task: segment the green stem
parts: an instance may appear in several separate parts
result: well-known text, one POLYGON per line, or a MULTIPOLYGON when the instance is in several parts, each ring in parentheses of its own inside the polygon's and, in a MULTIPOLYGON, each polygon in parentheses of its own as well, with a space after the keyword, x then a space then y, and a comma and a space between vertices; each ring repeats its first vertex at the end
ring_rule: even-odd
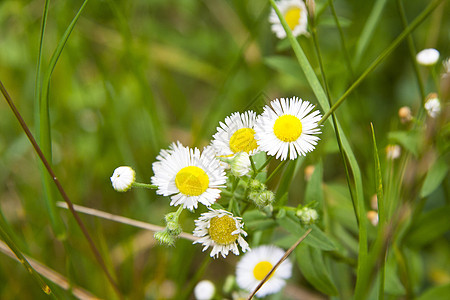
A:
POLYGON ((250 160, 253 173, 253 174, 257 174, 257 170, 253 159, 251 155, 249 157, 250 160))
POLYGON ((139 188, 155 189, 159 188, 155 185, 153 185, 144 183, 134 182, 132 185, 132 187, 139 188))
POLYGON ((351 62, 349 52, 348 52, 345 40, 343 31, 336 13, 333 0, 329 0, 329 3, 332 14, 339 32, 339 35, 342 49, 344 53, 345 61, 352 80, 354 80, 354 71, 351 62))
POLYGON ((279 172, 284 165, 289 161, 287 160, 285 160, 281 162, 275 169, 267 178, 264 183, 267 184, 272 178, 275 174, 279 172))
POLYGON ((265 169, 265 168, 270 162, 273 158, 273 156, 269 156, 262 166, 253 174, 252 178, 256 178, 257 175, 265 169))

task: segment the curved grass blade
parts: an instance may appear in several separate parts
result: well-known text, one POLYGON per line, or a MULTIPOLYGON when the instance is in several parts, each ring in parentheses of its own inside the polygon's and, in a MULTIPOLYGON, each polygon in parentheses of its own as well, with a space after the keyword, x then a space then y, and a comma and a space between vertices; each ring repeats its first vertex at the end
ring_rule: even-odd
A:
POLYGON ((53 293, 52 292, 50 288, 30 264, 18 248, 9 236, 3 229, 4 228, 0 226, 0 236, 3 240, 8 246, 30 275, 33 277, 34 281, 38 283, 38 284, 44 292, 46 294, 50 296, 54 299, 57 299, 53 293))
MULTIPOLYGON (((38 99, 39 107, 39 117, 37 123, 39 123, 39 142, 44 155, 49 158, 50 164, 52 159, 51 132, 49 110, 49 99, 48 95, 50 86, 51 77, 57 62, 74 27, 88 1, 89 0, 85 0, 72 21, 69 25, 57 46, 52 56, 41 85, 41 73, 42 51, 44 34, 48 11, 48 3, 45 4, 44 11, 43 22, 41 28, 41 36, 38 61, 38 65, 36 85, 36 95, 38 99)), ((55 204, 56 192, 49 176, 45 169, 41 164, 41 177, 43 181, 45 204, 50 216, 50 222, 55 233, 58 239, 63 240, 66 238, 66 230, 60 216, 57 214, 57 210, 55 204)))
POLYGON ((356 48, 355 58, 354 62, 356 67, 358 66, 362 57, 374 34, 373 34, 378 25, 380 18, 387 0, 377 0, 370 12, 370 14, 359 37, 356 48))

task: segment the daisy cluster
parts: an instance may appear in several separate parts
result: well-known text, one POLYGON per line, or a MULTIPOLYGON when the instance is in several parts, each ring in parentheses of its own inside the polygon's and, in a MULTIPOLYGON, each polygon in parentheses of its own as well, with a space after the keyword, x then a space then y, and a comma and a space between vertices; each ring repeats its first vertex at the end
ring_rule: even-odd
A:
MULTIPOLYGON (((148 187, 156 190, 156 194, 170 198, 170 205, 178 207, 178 211, 167 214, 165 218, 166 229, 155 234, 155 238, 160 242, 167 245, 174 245, 176 239, 182 230, 178 220, 182 210, 194 211, 203 207, 207 209, 196 221, 193 235, 196 239, 194 243, 203 244, 203 251, 211 248, 210 256, 216 258, 220 256, 224 258, 231 252, 236 255, 251 250, 246 239, 247 235, 241 215, 244 207, 254 207, 268 214, 272 213, 275 194, 269 190, 258 174, 263 173, 271 157, 284 161, 296 159, 314 150, 321 132, 318 123, 322 117, 312 104, 297 97, 275 99, 264 107, 262 113, 258 116, 254 111, 234 112, 220 123, 208 146, 202 149, 187 147, 178 142, 173 143, 166 149, 161 150, 152 166, 154 174, 148 187), (258 156, 258 164, 254 156, 258 156)), ((263 279, 285 252, 268 246, 259 250, 255 249, 244 257, 237 271, 238 282, 241 288, 249 290, 255 288, 255 284, 263 279)), ((114 188, 119 191, 126 191, 134 186, 146 186, 135 182, 135 171, 129 167, 121 167, 116 169, 111 179, 114 188)), ((257 295, 261 296, 278 291, 284 284, 284 279, 290 276, 291 263, 287 262, 277 269, 263 289, 257 295)), ((316 211, 299 214, 299 222, 311 224, 318 218, 316 211)))

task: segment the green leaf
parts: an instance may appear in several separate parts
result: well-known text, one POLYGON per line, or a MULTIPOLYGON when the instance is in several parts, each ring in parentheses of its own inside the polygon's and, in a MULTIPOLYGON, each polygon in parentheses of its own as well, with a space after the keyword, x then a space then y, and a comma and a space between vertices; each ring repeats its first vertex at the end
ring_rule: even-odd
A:
POLYGON ((243 219, 245 226, 251 230, 257 231, 258 230, 263 230, 274 227, 276 226, 276 222, 272 219, 262 212, 258 210, 254 210, 250 211, 244 212, 243 219))
POLYGON ((436 161, 427 174, 425 180, 421 189, 420 196, 422 197, 426 197, 436 190, 441 183, 445 177, 448 171, 449 167, 443 156, 436 161))
MULTIPOLYGON (((314 225, 312 225, 312 232, 307 236, 309 237, 302 242, 311 246, 327 251, 333 251, 337 249, 334 243, 321 229, 314 225)), ((289 232, 295 236, 299 237, 305 233, 307 229, 303 228, 300 223, 298 219, 291 210, 285 216, 281 218, 277 218, 277 223, 289 232)))
POLYGON ((296 257, 297 263, 302 273, 307 280, 317 289, 323 293, 333 296, 337 296, 338 294, 337 288, 332 280, 330 272, 326 266, 322 253, 319 249, 308 246, 306 243, 310 237, 308 236, 304 241, 304 243, 301 243, 296 249, 296 257))
POLYGON ((433 300, 444 299, 448 299, 448 298, 450 294, 450 284, 446 284, 441 286, 431 288, 427 290, 421 295, 417 298, 415 299, 420 300, 433 300))
POLYGON ((410 152, 416 157, 418 156, 420 147, 420 135, 418 131, 411 131, 407 132, 403 131, 397 131, 393 132, 389 132, 388 137, 388 138, 391 142, 392 143, 396 143, 401 145, 402 147, 410 152))
POLYGON ((264 59, 264 63, 268 66, 277 71, 283 74, 287 74, 292 76, 298 79, 299 82, 304 82, 305 78, 304 74, 301 70, 296 60, 290 57, 282 56, 269 56, 264 59))
POLYGON ((450 206, 446 206, 444 207, 438 208, 431 211, 420 217, 412 226, 409 231, 406 235, 405 240, 409 245, 416 246, 422 246, 427 244, 431 242, 445 233, 450 229, 450 222, 448 221, 448 217, 450 214, 450 206))

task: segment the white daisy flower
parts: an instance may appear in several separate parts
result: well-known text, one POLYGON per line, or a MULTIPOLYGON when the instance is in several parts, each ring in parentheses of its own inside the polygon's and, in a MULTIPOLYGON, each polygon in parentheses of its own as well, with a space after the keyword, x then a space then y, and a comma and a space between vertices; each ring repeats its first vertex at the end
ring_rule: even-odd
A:
POLYGON ((207 280, 203 280, 199 282, 198 282, 194 289, 194 293, 195 299, 202 300, 208 300, 213 299, 215 292, 215 287, 213 283, 211 281, 207 280))
POLYGON ((129 190, 134 182, 135 182, 135 171, 130 167, 126 166, 122 166, 115 169, 112 176, 110 178, 113 188, 117 191, 121 192, 125 192, 129 190))
MULTIPOLYGON (((272 245, 264 245, 253 249, 252 251, 244 255, 237 265, 236 270, 236 280, 239 287, 248 291, 251 292, 257 287, 260 282, 283 256, 285 252, 282 249, 272 245)), ((291 277, 292 269, 292 264, 287 258, 275 271, 268 280, 262 286, 256 294, 257 297, 263 297, 267 295, 279 292, 285 286, 285 281, 291 277)))
POLYGON ((202 213, 199 219, 195 220, 196 227, 193 233, 193 235, 200 238, 193 243, 202 243, 204 247, 202 251, 204 251, 211 246, 213 248, 210 254, 211 257, 218 257, 220 253, 225 258, 231 250, 235 255, 239 255, 237 244, 241 247, 243 253, 250 249, 248 243, 242 238, 248 235, 243 229, 242 219, 238 217, 233 217, 233 214, 225 210, 214 210, 210 209, 210 212, 202 213))
POLYGON ((247 111, 243 113, 236 112, 225 118, 225 123, 220 122, 220 127, 217 127, 217 133, 213 135, 212 145, 218 156, 229 157, 233 156, 237 153, 241 152, 245 152, 251 155, 255 154, 257 151, 257 143, 254 137, 255 132, 253 128, 256 118, 256 113, 252 111, 247 111))
POLYGON ((220 195, 220 188, 225 187, 226 178, 224 169, 216 158, 214 153, 211 147, 206 147, 201 154, 197 148, 192 149, 183 146, 179 141, 177 144, 173 143, 169 150, 162 150, 156 159, 152 166, 154 175, 151 179, 152 184, 158 187, 156 193, 159 195, 168 196, 172 195, 170 205, 175 206, 180 205, 191 210, 196 209, 199 202, 207 206, 213 204, 220 195))
POLYGON ((426 66, 431 66, 435 64, 438 60, 440 55, 439 51, 433 48, 429 48, 421 51, 417 53, 416 58, 417 62, 421 65, 426 66))
MULTIPOLYGON (((282 0, 275 3, 284 17, 294 36, 296 37, 303 34, 307 34, 307 25, 308 21, 307 12, 306 6, 302 0, 282 0)), ((272 25, 271 24, 271 28, 278 38, 282 39, 286 37, 286 33, 274 9, 272 7, 271 13, 269 17, 269 21, 272 25)))
POLYGON ((321 134, 318 123, 321 118, 320 112, 316 110, 310 113, 315 106, 306 101, 303 101, 297 97, 289 99, 282 98, 274 100, 270 103, 271 107, 266 105, 263 112, 258 119, 255 125, 255 137, 261 150, 267 152, 268 155, 275 156, 285 161, 288 157, 292 160, 297 158, 297 156, 304 156, 309 152, 313 151, 316 144, 319 139, 315 134, 321 134))
POLYGON ((431 93, 427 98, 426 102, 425 102, 424 106, 428 114, 431 118, 436 118, 437 116, 441 111, 441 107, 440 102, 436 93, 431 93))

